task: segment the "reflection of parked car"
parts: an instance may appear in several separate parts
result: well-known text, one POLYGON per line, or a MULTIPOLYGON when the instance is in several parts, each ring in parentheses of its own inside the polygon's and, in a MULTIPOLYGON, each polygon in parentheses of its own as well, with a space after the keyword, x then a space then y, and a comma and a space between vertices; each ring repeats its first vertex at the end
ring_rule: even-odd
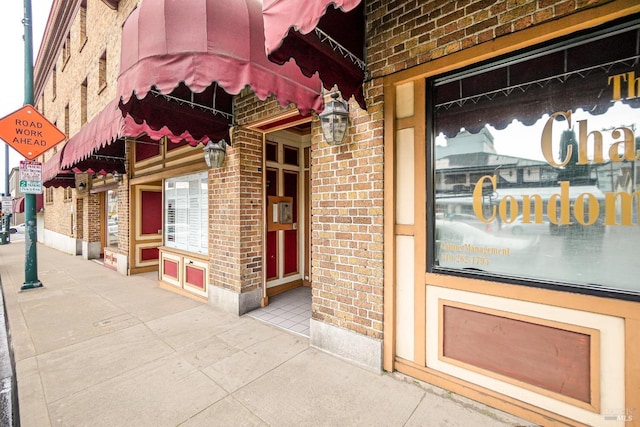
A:
POLYGON ((449 213, 444 216, 445 221, 458 222, 463 223, 486 232, 492 232, 494 227, 493 223, 488 224, 483 222, 476 216, 472 214, 453 213, 449 213))
POLYGON ((541 223, 536 223, 533 215, 529 218, 529 222, 524 224, 523 219, 523 215, 519 215, 509 224, 504 224, 503 222, 502 230, 511 233, 515 235, 524 234, 538 234, 545 233, 549 232, 550 226, 550 221, 546 215, 543 216, 541 223))
POLYGON ((25 225, 26 224, 22 223, 17 225, 16 226, 10 227, 10 233, 13 234, 17 233, 22 234, 26 233, 25 232, 25 225))
POLYGON ((111 235, 116 235, 118 232, 118 224, 115 222, 111 222, 111 220, 108 224, 108 233, 111 235))

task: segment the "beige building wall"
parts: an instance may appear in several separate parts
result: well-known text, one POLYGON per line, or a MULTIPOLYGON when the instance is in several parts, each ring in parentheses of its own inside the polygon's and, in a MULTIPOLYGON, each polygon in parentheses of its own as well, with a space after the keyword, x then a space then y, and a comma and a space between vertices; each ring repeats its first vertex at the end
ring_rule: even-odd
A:
MULTIPOLYGON (((88 0, 84 3, 78 0, 55 0, 34 69, 34 103, 47 119, 68 135, 67 139, 74 136, 83 126, 94 118, 115 95, 120 58, 121 25, 137 4, 137 0, 120 0, 118 10, 113 10, 102 0, 88 0), (101 60, 106 57, 105 73, 101 73, 101 60), (84 29, 82 23, 84 14, 84 29)), ((91 195, 90 200, 76 203, 76 199, 88 197, 72 189, 50 188, 45 198, 44 235, 38 237, 47 244, 73 254, 82 254, 82 246, 94 248, 85 257, 94 257, 99 250, 101 233, 95 220, 99 215, 100 204, 96 200, 100 195, 91 195)), ((45 162, 65 145, 66 140, 44 153, 39 160, 45 162)), ((128 204, 128 191, 124 187, 120 198, 128 204)), ((119 216, 127 219, 128 206, 122 206, 124 214, 119 216)), ((127 244, 120 246, 121 250, 127 251, 127 244)))

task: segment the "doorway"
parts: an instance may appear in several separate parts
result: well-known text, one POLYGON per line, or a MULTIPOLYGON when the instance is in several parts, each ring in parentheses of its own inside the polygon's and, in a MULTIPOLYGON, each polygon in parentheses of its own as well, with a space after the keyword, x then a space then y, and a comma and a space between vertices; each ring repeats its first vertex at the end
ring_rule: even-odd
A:
POLYGON ((301 286, 311 287, 310 265, 311 257, 309 232, 310 206, 309 194, 310 134, 306 132, 297 132, 294 128, 267 134, 265 144, 265 195, 266 217, 265 250, 265 277, 266 297, 270 298, 301 286))
POLYGON ((162 217, 163 213, 162 196, 162 182, 151 182, 145 184, 133 185, 130 190, 132 195, 131 212, 131 220, 132 228, 130 236, 130 274, 158 271, 159 255, 159 248, 162 244, 162 217))

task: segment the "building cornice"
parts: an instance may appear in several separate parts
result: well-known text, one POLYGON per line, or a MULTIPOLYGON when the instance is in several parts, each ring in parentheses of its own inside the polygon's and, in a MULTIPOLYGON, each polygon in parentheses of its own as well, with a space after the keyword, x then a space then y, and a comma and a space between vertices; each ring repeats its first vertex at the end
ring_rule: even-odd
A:
POLYGON ((34 103, 37 104, 43 93, 45 85, 56 63, 67 34, 70 30, 73 20, 80 6, 81 0, 54 0, 45 29, 34 67, 34 103))

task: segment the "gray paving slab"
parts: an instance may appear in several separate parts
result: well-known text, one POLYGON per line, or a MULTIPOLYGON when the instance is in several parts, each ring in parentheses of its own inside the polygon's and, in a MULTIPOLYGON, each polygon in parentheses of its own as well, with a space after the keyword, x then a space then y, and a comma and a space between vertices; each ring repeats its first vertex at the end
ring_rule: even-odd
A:
POLYGON ((334 357, 313 349, 309 349, 284 363, 250 384, 237 391, 234 395, 239 401, 268 424, 288 426, 341 426, 356 425, 379 426, 403 426, 422 399, 424 391, 408 383, 398 382, 388 375, 378 375, 343 361, 338 361, 334 357))
POLYGON ((22 426, 32 426, 45 427, 51 425, 49 418, 47 402, 44 392, 38 365, 37 361, 35 357, 31 357, 20 361, 16 361, 16 371, 19 400, 19 417, 22 426))
POLYGON ((173 350, 165 343, 149 330, 145 325, 140 324, 131 327, 39 355, 37 360, 44 391, 49 401, 53 402, 77 392, 112 379, 163 357, 173 354, 173 350))
POLYGON ((122 426, 154 427, 165 426, 176 426, 228 395, 225 391, 205 375, 183 359, 175 355, 170 355, 107 381, 48 404, 52 425, 105 427, 122 426))
POLYGON ((221 385, 231 394, 235 391, 259 378, 301 352, 309 349, 308 339, 283 331, 279 331, 276 335, 269 339, 253 345, 203 369, 204 373, 221 385))
POLYGON ((213 425, 220 427, 259 427, 268 425, 260 419, 232 396, 226 398, 217 402, 191 418, 181 425, 181 427, 210 427, 213 425))
POLYGON ((247 316, 239 317, 219 311, 208 305, 159 288, 153 275, 122 276, 95 263, 38 245, 39 269, 44 288, 21 292, 24 249, 23 244, 0 245, 0 269, 16 361, 21 422, 23 426, 305 426, 415 426, 501 426, 532 425, 477 403, 457 398, 449 393, 394 374, 377 374, 310 347, 308 338, 278 328, 247 316))

